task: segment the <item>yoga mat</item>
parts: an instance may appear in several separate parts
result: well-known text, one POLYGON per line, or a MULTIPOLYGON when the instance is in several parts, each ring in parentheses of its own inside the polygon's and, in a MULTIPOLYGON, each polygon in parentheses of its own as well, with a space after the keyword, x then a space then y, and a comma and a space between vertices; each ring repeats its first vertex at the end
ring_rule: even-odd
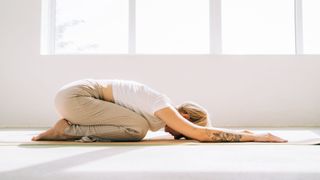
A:
POLYGON ((192 140, 145 140, 138 142, 98 142, 84 143, 80 142, 64 141, 39 141, 33 142, 35 141, 23 142, 0 142, 0 146, 22 146, 43 145, 50 145, 81 146, 142 146, 148 146, 163 145, 167 146, 172 145, 319 145, 320 143, 320 139, 307 139, 309 140, 301 141, 295 141, 284 143, 272 143, 250 142, 241 142, 233 143, 235 142, 221 143, 205 143, 192 140))
MULTIPOLYGON (((55 145, 78 146, 140 146, 169 145, 276 145, 320 145, 320 136, 312 131, 306 130, 289 131, 281 130, 276 131, 270 131, 274 134, 283 137, 289 141, 286 143, 274 143, 252 142, 231 142, 221 143, 205 142, 201 142, 194 140, 185 140, 187 139, 174 140, 172 136, 162 132, 154 133, 148 133, 146 137, 141 141, 137 142, 92 142, 88 143, 71 141, 30 141, 31 137, 40 132, 30 131, 14 131, 0 132, 0 146, 22 146, 45 145, 55 145)), ((265 131, 259 131, 261 133, 265 131)))

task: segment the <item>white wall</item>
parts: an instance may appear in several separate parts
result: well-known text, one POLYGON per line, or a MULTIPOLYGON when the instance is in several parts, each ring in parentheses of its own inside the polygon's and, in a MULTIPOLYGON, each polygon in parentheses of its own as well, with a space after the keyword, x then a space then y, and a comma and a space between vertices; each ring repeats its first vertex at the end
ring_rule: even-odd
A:
POLYGON ((41 0, 0 0, 0 127, 26 127, 35 126, 39 127, 52 125, 58 117, 53 106, 53 98, 56 90, 61 86, 71 81, 83 78, 120 78, 137 80, 147 84, 171 97, 174 102, 179 103, 185 100, 193 100, 205 106, 211 114, 215 126, 320 126, 320 56, 204 56, 193 55, 189 56, 124 56, 87 55, 83 56, 40 56, 40 14, 41 0))

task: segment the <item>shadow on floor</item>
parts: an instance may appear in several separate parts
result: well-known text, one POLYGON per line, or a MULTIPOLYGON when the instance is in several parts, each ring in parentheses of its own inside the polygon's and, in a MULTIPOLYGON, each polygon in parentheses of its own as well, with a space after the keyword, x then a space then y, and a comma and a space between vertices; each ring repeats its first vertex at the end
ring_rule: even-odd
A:
MULTIPOLYGON (((63 170, 95 161, 111 157, 117 155, 125 153, 131 151, 140 150, 146 147, 109 147, 107 148, 101 149, 83 153, 72 156, 70 156, 63 158, 30 166, 9 171, 1 172, 0 173, 1 180, 14 179, 42 179, 45 177, 50 177, 50 174, 64 174, 63 170)), ((34 147, 37 148, 39 147, 34 147)))

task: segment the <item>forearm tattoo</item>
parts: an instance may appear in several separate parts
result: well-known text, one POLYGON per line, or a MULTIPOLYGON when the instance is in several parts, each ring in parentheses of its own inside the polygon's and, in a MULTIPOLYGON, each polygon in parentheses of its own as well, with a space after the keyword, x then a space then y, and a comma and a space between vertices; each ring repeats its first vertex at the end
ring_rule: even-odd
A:
POLYGON ((242 135, 235 134, 224 132, 213 132, 208 129, 206 129, 206 132, 209 138, 214 142, 240 142, 240 140, 242 137, 242 135))

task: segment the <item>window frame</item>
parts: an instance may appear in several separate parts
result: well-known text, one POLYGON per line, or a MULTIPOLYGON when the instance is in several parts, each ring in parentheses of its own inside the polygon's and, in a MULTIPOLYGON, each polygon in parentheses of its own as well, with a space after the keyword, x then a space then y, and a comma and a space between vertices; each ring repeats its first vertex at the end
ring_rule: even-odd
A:
MULTIPOLYGON (((59 55, 55 53, 55 18, 56 0, 42 0, 41 11, 41 50, 41 55, 59 55)), ((209 53, 206 55, 224 55, 222 52, 222 46, 221 23, 221 0, 209 0, 209 39, 209 53)), ((294 0, 294 14, 295 48, 295 55, 299 55, 304 54, 303 49, 303 23, 302 4, 302 0, 294 0)), ((129 0, 129 15, 128 19, 129 23, 128 37, 128 53, 125 54, 133 55, 137 55, 136 50, 136 0, 129 0)))
POLYGON ((55 52, 55 25, 56 19, 55 21, 56 7, 56 1, 54 0, 42 0, 41 3, 41 50, 40 54, 43 55, 56 55, 55 52))
POLYGON ((302 0, 294 0, 294 6, 295 10, 294 13, 295 21, 294 19, 295 27, 295 54, 298 55, 304 54, 303 39, 303 22, 302 5, 302 0))

